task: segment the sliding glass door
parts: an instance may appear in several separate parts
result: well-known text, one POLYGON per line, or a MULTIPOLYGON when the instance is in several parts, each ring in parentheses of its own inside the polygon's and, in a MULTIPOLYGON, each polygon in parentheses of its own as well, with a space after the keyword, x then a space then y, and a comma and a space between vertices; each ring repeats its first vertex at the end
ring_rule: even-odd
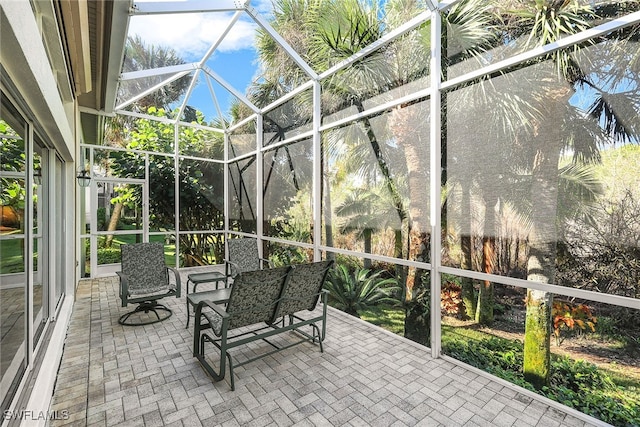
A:
POLYGON ((63 300, 65 292, 64 269, 64 254, 66 250, 64 224, 64 198, 63 175, 64 163, 56 157, 55 152, 35 130, 36 126, 20 112, 3 92, 1 97, 0 120, 0 317, 0 403, 2 412, 10 407, 22 380, 34 365, 37 358, 37 349, 46 347, 43 343, 49 321, 55 317, 55 307, 63 300))

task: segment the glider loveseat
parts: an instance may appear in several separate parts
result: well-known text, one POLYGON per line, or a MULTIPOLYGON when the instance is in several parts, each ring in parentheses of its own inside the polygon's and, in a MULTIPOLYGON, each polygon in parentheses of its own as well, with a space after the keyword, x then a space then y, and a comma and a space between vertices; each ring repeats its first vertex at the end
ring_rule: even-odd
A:
POLYGON ((240 273, 235 277, 226 305, 216 304, 209 300, 200 301, 196 307, 194 331, 193 354, 215 382, 225 378, 226 364, 228 361, 231 390, 235 389, 233 369, 258 359, 307 341, 319 345, 321 353, 326 330, 327 291, 323 290, 324 281, 333 261, 316 262, 240 273), (274 347, 246 360, 237 361, 232 357, 231 349, 262 339, 274 347), (207 344, 212 344, 219 352, 218 371, 207 360, 205 348, 207 344), (269 337, 288 332, 295 332, 294 340, 282 345, 278 345, 268 340, 269 337), (322 309, 314 313, 318 300, 322 300, 322 309), (304 316, 298 315, 306 310, 313 313, 304 316))

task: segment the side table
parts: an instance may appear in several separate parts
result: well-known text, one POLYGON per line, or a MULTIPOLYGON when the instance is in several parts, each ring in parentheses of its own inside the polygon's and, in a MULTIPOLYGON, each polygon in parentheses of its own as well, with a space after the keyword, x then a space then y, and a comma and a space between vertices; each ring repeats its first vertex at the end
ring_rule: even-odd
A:
POLYGON ((186 328, 189 326, 189 320, 192 315, 190 309, 190 305, 193 306, 195 313, 195 305, 203 299, 212 299, 204 297, 204 293, 211 297, 215 298, 214 302, 223 302, 228 300, 229 289, 226 286, 227 282, 227 278, 225 274, 218 272, 208 272, 206 273, 193 273, 188 275, 186 286, 187 321, 186 328), (197 292, 197 285, 204 283, 211 283, 215 282, 216 290, 200 292, 197 292), (193 283, 192 294, 189 293, 189 283, 193 283), (224 287, 223 289, 219 289, 219 283, 223 281, 224 287), (216 292, 220 292, 216 296, 212 295, 216 292))

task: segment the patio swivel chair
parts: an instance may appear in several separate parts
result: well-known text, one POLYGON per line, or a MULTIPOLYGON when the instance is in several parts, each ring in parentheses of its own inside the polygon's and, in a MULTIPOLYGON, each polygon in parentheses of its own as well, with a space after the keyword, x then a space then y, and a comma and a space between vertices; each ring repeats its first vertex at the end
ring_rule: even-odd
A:
POLYGON ((176 269, 165 266, 164 247, 161 242, 155 243, 141 243, 122 245, 121 250, 122 259, 121 264, 122 271, 117 272, 120 279, 120 296, 122 303, 122 307, 126 307, 130 304, 138 304, 134 310, 123 315, 117 320, 120 324, 130 326, 151 324, 165 320, 172 315, 172 311, 157 301, 165 297, 180 297, 181 288, 180 277, 176 269), (172 283, 169 273, 171 271, 174 278, 172 283))
POLYGON ((260 258, 258 248, 258 241, 254 238, 236 238, 227 240, 228 258, 225 262, 227 277, 232 279, 240 273, 251 271, 261 270, 266 265, 268 268, 273 267, 268 259, 260 258))

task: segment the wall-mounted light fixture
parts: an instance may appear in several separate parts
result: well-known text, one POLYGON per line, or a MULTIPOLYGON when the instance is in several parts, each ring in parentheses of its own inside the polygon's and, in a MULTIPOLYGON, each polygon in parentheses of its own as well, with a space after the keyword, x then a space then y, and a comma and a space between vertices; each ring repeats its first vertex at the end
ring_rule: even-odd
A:
POLYGON ((77 179, 78 185, 81 187, 87 187, 90 185, 91 177, 90 171, 84 169, 80 169, 82 170, 79 170, 76 177, 77 179))
POLYGON ((33 179, 35 184, 37 185, 41 185, 42 183, 42 171, 40 167, 36 167, 34 170, 33 175, 33 179))

